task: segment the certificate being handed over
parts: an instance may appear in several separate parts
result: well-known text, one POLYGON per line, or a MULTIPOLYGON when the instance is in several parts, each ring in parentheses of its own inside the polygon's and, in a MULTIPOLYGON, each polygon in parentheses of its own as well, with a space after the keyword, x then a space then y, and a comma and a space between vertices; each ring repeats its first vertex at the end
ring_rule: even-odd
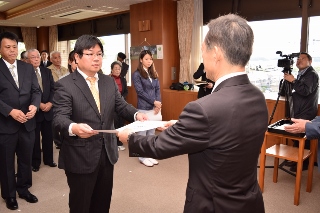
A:
POLYGON ((144 131, 157 128, 159 127, 163 127, 164 125, 167 121, 136 121, 134 122, 122 127, 115 130, 96 130, 94 131, 105 133, 116 133, 128 128, 132 129, 135 132, 144 131))

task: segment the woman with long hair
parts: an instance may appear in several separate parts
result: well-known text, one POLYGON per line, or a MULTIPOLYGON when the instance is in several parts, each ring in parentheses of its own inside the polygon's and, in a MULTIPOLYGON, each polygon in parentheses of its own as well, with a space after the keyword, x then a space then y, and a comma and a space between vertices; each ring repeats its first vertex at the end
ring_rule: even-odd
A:
MULTIPOLYGON (((132 81, 136 91, 137 95, 137 107, 139 111, 147 114, 150 121, 151 120, 162 120, 161 111, 161 100, 160 87, 159 83, 158 74, 155 68, 153 61, 152 53, 148 50, 143 50, 139 56, 139 64, 136 71, 132 75, 132 81)), ((147 158, 139 157, 139 161, 146 166, 150 167, 158 164, 158 161, 152 158, 147 158)), ((152 130, 143 131, 136 133, 142 135, 155 135, 155 129, 150 129, 152 130)))

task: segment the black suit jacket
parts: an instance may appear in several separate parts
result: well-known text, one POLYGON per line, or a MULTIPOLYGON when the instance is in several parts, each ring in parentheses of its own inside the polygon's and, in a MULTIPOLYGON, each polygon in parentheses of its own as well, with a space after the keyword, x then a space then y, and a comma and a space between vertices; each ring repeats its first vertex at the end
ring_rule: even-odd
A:
MULTIPOLYGON (((26 114, 29 110, 29 106, 32 105, 36 106, 39 110, 41 96, 38 82, 32 65, 19 60, 17 60, 17 68, 18 74, 19 88, 17 87, 13 78, 8 68, 2 58, 0 60, 0 134, 11 134, 17 132, 22 124, 12 118, 9 114, 12 109, 19 109, 26 114)), ((34 117, 23 124, 27 131, 31 131, 35 129, 36 125, 34 117)))
POLYGON ((122 62, 121 71, 120 75, 125 78, 129 68, 129 65, 124 62, 122 62))
POLYGON ((77 70, 55 83, 55 92, 53 100, 54 106, 54 113, 53 126, 62 134, 64 139, 59 156, 59 168, 64 169, 69 172, 81 174, 93 172, 99 163, 103 141, 109 159, 112 164, 116 163, 118 159, 118 148, 115 134, 105 134, 101 133, 97 135, 85 139, 75 136, 69 136, 68 128, 71 123, 85 123, 97 130, 107 130, 114 129, 114 122, 113 118, 115 112, 129 121, 134 121, 134 115, 137 111, 133 106, 128 104, 121 96, 118 90, 118 87, 112 77, 102 74, 98 74, 99 78, 98 82, 100 102, 100 107, 101 115, 99 112, 92 94, 87 83, 81 74, 77 70))
POLYGON ((197 212, 234 213, 259 213, 264 212, 263 198, 257 180, 257 162, 261 147, 268 124, 268 113, 264 95, 251 83, 246 75, 238 75, 230 78, 220 83, 212 94, 187 104, 180 116, 178 122, 156 136, 150 136, 146 137, 134 134, 129 138, 129 156, 141 156, 162 159, 189 153, 189 175, 184 212, 193 213, 197 212))
MULTIPOLYGON (((54 88, 54 82, 51 70, 45 67, 39 67, 40 69, 41 77, 42 79, 43 91, 39 90, 41 91, 41 103, 53 102, 54 88)), ((36 114, 36 120, 37 122, 41 122, 45 119, 47 121, 51 121, 53 118, 53 108, 51 108, 48 112, 44 112, 40 108, 36 114)))
POLYGON ((292 95, 293 104, 294 118, 298 118, 302 119, 311 120, 317 115, 318 109, 319 86, 319 77, 317 73, 313 68, 311 65, 300 78, 296 80, 292 87, 294 91, 292 95))
MULTIPOLYGON (((52 63, 51 61, 47 61, 47 63, 45 67, 47 67, 53 64, 52 63)), ((41 61, 40 66, 43 67, 44 67, 43 61, 41 61)))

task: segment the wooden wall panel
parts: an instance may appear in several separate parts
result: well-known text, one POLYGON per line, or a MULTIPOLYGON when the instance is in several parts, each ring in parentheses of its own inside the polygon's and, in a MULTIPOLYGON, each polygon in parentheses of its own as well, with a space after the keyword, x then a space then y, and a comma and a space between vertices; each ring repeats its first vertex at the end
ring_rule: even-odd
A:
MULTIPOLYGON (((171 67, 176 67, 176 76, 178 76, 180 59, 178 45, 177 22, 177 2, 170 0, 155 0, 133 5, 130 6, 130 22, 131 46, 158 45, 163 44, 163 59, 154 59, 154 64, 159 76, 160 86, 162 99, 162 103, 164 104, 166 97, 164 97, 163 89, 168 89, 172 82, 177 82, 179 79, 171 80, 171 67), (144 20, 150 20, 150 30, 146 31, 139 31, 139 22, 144 20)), ((133 85, 129 89, 129 93, 127 101, 135 106, 136 106, 137 98, 133 85)), ((131 60, 131 72, 136 71, 139 61, 137 60, 131 60)), ((162 106, 162 113, 166 114, 166 110, 170 110, 169 108, 162 106)))
POLYGON ((37 48, 39 51, 40 52, 44 50, 50 51, 49 50, 49 27, 41 27, 36 29, 37 39, 37 48))

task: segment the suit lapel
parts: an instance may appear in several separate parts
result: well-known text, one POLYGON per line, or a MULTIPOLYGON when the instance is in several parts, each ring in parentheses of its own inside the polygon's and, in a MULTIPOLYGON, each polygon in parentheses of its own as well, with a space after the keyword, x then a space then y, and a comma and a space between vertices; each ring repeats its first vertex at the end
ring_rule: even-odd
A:
POLYGON ((25 65, 22 63, 25 63, 18 60, 17 61, 17 70, 18 74, 19 88, 21 89, 23 85, 24 79, 23 81, 26 72, 25 71, 25 65))
MULTIPOLYGON (((72 72, 74 82, 75 84, 80 90, 83 94, 95 112, 99 117, 101 116, 99 112, 98 108, 92 94, 88 85, 86 81, 80 73, 76 70, 73 74, 72 72)), ((101 100, 101 97, 100 98, 101 100)))
MULTIPOLYGON (((45 69, 43 68, 45 67, 39 67, 41 75, 42 83, 43 90, 42 93, 45 91, 47 91, 46 87, 47 89, 48 85, 50 88, 50 82, 48 78, 47 80, 48 75, 47 77, 47 73, 45 69)), ((49 92, 50 90, 50 89, 48 90, 49 92)))
MULTIPOLYGON (((8 80, 15 88, 15 89, 19 91, 19 88, 17 87, 15 82, 8 68, 2 58, 1 57, 0 64, 0 72, 4 73, 3 74, 8 80)), ((20 80, 19 76, 18 77, 20 80)))
POLYGON ((107 85, 106 83, 102 83, 102 82, 106 82, 105 76, 99 74, 99 79, 98 83, 99 91, 100 105, 100 109, 101 117, 103 118, 106 105, 107 101, 107 85))

